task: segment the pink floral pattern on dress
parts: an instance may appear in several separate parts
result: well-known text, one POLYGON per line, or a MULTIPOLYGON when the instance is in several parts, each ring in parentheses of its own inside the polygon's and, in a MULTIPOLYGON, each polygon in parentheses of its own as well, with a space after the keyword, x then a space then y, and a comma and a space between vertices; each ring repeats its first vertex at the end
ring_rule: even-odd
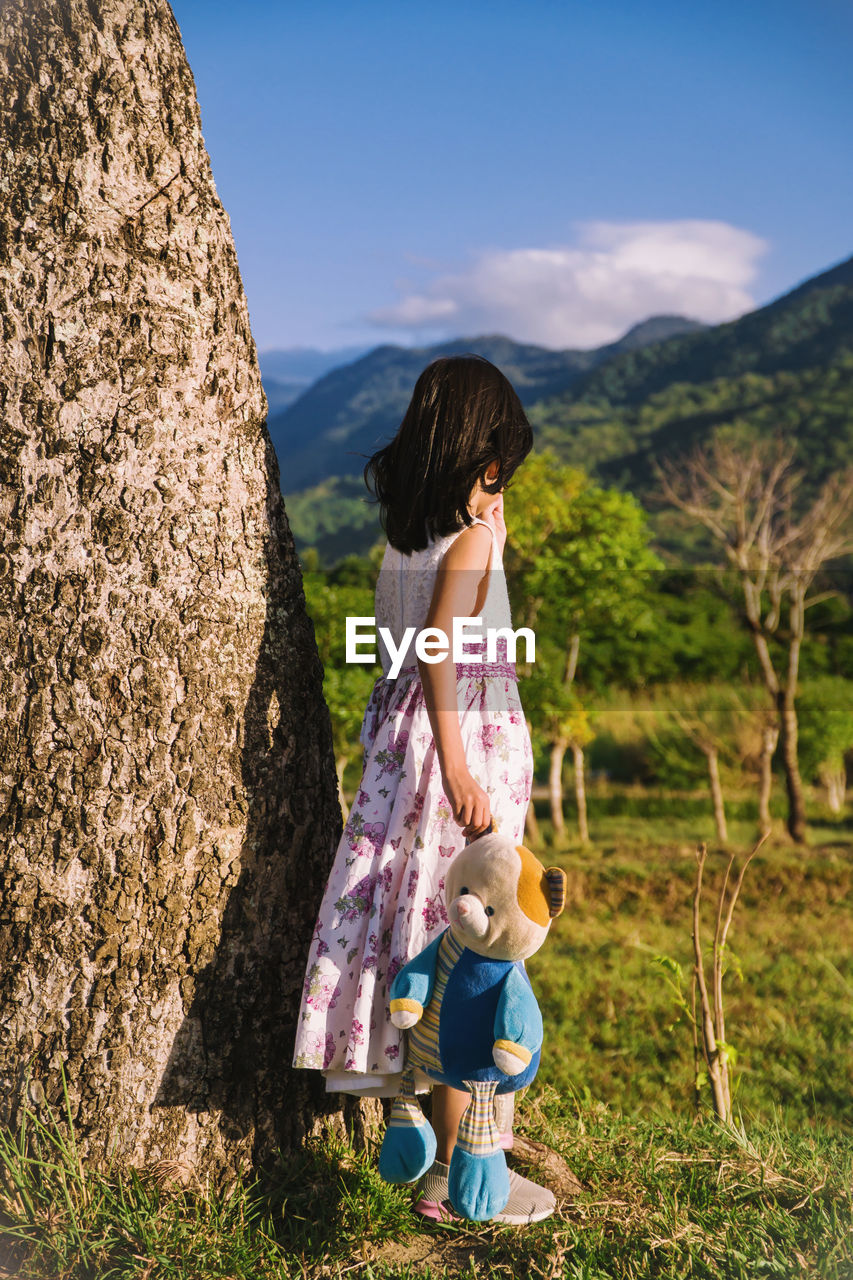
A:
MULTIPOLYGON (((451 860, 465 845, 444 792, 419 675, 413 672, 376 682, 364 716, 361 738, 364 748, 363 776, 340 842, 320 909, 309 954, 294 1056, 294 1066, 377 1075, 377 1083, 385 1083, 402 1069, 401 1034, 390 1021, 388 987, 403 964, 426 946, 447 926, 444 883, 451 860)), ((473 775, 489 795, 496 827, 520 842, 532 783, 532 751, 515 681, 506 675, 462 676, 457 691, 464 751, 473 775)))

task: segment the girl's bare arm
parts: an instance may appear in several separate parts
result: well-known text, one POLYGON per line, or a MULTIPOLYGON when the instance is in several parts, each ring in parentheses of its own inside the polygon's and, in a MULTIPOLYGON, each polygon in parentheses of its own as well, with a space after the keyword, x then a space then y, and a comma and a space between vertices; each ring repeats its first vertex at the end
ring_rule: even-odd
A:
MULTIPOLYGON (((456 821, 471 835, 488 827, 491 815, 488 795, 472 776, 465 760, 457 703, 455 663, 450 653, 438 663, 418 662, 428 715, 436 745, 445 793, 451 804, 456 821)), ((454 617, 476 616, 476 601, 484 599, 493 537, 484 525, 472 525, 455 539, 440 565, 425 626, 440 628, 451 641, 454 617)))

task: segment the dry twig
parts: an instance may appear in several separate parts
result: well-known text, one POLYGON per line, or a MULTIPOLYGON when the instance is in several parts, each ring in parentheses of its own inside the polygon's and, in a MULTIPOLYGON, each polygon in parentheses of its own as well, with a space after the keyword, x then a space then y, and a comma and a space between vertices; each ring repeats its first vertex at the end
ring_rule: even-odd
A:
POLYGON ((693 923, 692 932, 694 957, 693 982, 694 1055, 701 1049, 712 1093, 715 1113, 727 1126, 732 1124, 730 1076, 730 1049, 726 1042, 725 1022, 722 984, 726 943, 735 907, 747 868, 768 837, 765 832, 745 859, 727 901, 726 897, 735 854, 729 858, 718 898, 712 953, 710 992, 701 941, 701 905, 704 869, 707 856, 707 846, 703 843, 697 847, 697 874, 693 900, 693 923), (701 1019, 697 1018, 696 1003, 697 988, 701 1007, 701 1019))

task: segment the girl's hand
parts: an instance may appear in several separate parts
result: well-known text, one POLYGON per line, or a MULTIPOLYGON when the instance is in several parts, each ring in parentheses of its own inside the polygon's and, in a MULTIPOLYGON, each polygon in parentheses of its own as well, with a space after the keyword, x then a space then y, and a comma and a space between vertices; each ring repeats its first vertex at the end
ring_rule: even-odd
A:
POLYGON ((492 524, 496 532, 499 549, 502 556, 507 536, 507 531, 504 516, 504 503, 503 492, 497 496, 495 500, 485 511, 484 518, 492 524))
POLYGON ((444 789, 451 806, 455 821, 461 826, 466 837, 477 835, 488 829, 491 820, 490 801, 488 795, 466 769, 458 774, 443 778, 444 789))

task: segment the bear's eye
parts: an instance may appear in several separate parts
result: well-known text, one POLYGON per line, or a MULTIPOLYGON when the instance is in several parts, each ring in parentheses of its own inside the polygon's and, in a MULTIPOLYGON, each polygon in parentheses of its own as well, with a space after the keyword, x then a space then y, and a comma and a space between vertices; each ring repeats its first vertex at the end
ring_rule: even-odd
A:
POLYGON ((485 914, 488 916, 493 916, 495 913, 494 908, 488 905, 485 909, 485 914))
POLYGON ((464 896, 469 894, 469 890, 467 886, 463 886, 460 890, 460 896, 464 896))

